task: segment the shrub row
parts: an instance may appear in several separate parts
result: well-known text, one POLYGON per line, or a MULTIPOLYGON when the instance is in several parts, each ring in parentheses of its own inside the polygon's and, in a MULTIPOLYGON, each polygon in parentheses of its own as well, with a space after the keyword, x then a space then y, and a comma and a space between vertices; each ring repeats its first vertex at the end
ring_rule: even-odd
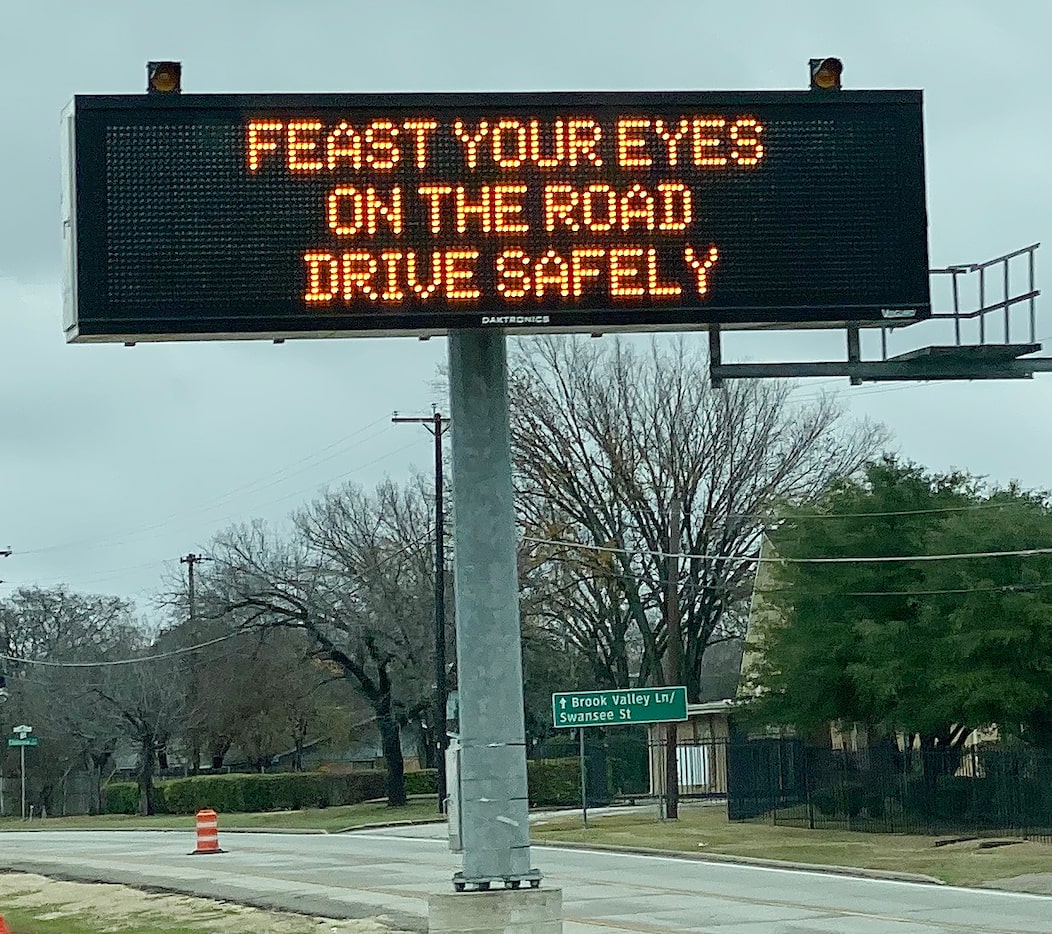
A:
POLYGON ((580 762, 578 758, 562 758, 533 760, 527 761, 530 805, 536 807, 579 804, 581 795, 580 784, 580 762))
MULTIPOLYGON (((576 805, 580 803, 580 781, 579 760, 575 758, 553 758, 527 761, 530 806, 576 805)), ((437 772, 433 768, 407 773, 405 777, 407 795, 437 795, 437 772)))
POLYGON ((437 771, 433 768, 405 773, 405 789, 407 796, 420 795, 437 795, 438 788, 437 771))
POLYGON ((136 814, 139 810, 139 793, 138 784, 131 782, 108 783, 103 789, 105 801, 105 812, 109 814, 136 814))
MULTIPOLYGON (((155 810, 160 813, 193 814, 206 807, 221 813, 289 810, 347 805, 384 797, 386 793, 386 775, 382 772, 370 772, 328 775, 317 772, 298 773, 202 775, 161 781, 156 784, 155 810)), ((106 813, 135 814, 139 809, 139 792, 136 782, 109 783, 105 788, 106 813)))
MULTIPOLYGON (((290 773, 202 775, 161 781, 156 784, 155 811, 186 816, 207 807, 223 813, 321 808, 353 804, 386 797, 386 773, 377 771, 343 774, 325 774, 318 772, 290 773)), ((568 758, 528 761, 530 806, 573 805, 580 800, 580 776, 578 759, 568 758)), ((135 815, 139 810, 138 785, 132 782, 109 783, 104 789, 106 813, 135 815)), ((405 774, 407 795, 432 795, 437 793, 437 772, 431 768, 405 774)))

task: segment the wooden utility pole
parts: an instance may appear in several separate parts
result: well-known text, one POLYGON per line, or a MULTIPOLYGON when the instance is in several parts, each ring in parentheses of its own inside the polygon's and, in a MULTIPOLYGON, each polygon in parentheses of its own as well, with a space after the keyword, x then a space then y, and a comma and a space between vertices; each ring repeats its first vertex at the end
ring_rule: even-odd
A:
POLYGON ((196 618, 195 579, 195 566, 198 562, 213 560, 206 556, 196 554, 192 552, 180 558, 180 562, 188 566, 188 619, 193 633, 196 618))
MULTIPOLYGON (((682 679, 683 651, 679 597, 680 535, 683 507, 682 500, 677 496, 670 502, 669 527, 669 553, 667 557, 666 606, 667 643, 665 657, 665 681, 667 686, 677 686, 682 679)), ((679 790, 678 773, 678 723, 673 722, 666 725, 665 791, 666 795, 666 819, 678 819, 679 790)))
POLYGON ((447 784, 445 755, 448 744, 446 725, 447 680, 446 669, 445 582, 443 479, 443 427, 451 421, 436 410, 431 417, 406 417, 394 416, 391 422, 422 424, 432 433, 434 439, 435 501, 435 581, 434 592, 435 694, 433 711, 439 812, 446 813, 447 784))

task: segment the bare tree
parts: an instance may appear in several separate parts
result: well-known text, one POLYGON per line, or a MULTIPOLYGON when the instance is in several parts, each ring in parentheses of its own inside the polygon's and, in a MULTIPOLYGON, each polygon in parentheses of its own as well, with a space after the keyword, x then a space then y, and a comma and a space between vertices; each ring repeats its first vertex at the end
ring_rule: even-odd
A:
POLYGON ((430 508, 419 483, 402 488, 385 481, 370 495, 351 485, 324 497, 294 516, 295 533, 285 540, 274 536, 261 524, 235 529, 216 540, 203 592, 214 608, 244 627, 281 627, 299 629, 309 638, 318 657, 334 664, 362 695, 375 714, 388 772, 388 803, 393 806, 405 803, 401 730, 419 719, 430 703, 433 688, 430 677, 433 570, 430 554, 430 508))
POLYGON ((43 741, 35 752, 40 765, 39 802, 53 814, 65 810, 60 801, 70 776, 78 772, 86 773, 90 780, 87 808, 90 813, 101 813, 103 809, 102 785, 122 737, 122 731, 114 713, 95 693, 90 686, 91 677, 85 669, 36 667, 18 681, 18 694, 28 722, 33 724, 43 741))
POLYGON ((115 717, 122 734, 137 747, 136 777, 139 786, 140 814, 147 816, 155 812, 154 778, 158 755, 183 728, 183 718, 186 710, 185 695, 180 679, 181 672, 177 658, 165 656, 166 643, 151 640, 152 644, 139 649, 140 661, 101 668, 93 676, 92 690, 115 717))
MULTIPOLYGON (((187 618, 164 634, 167 641, 180 648, 203 647, 184 656, 179 682, 186 698, 185 726, 178 740, 185 751, 195 775, 206 756, 214 769, 222 766, 230 750, 236 746, 253 766, 262 770, 279 754, 291 750, 295 769, 301 768, 304 748, 309 736, 318 741, 329 735, 329 720, 340 715, 333 708, 353 703, 353 698, 323 690, 341 677, 339 670, 315 657, 314 646, 303 632, 277 628, 240 632, 230 618, 187 618)), ((179 602, 179 594, 170 594, 166 601, 174 606, 179 602)))
POLYGON ((868 424, 848 424, 831 399, 794 405, 789 385, 779 382, 733 382, 718 392, 710 387, 706 358, 685 341, 654 343, 640 353, 623 344, 559 338, 522 341, 512 363, 512 432, 521 521, 526 535, 523 561, 535 602, 609 684, 650 684, 659 678, 666 649, 671 507, 674 500, 682 501, 681 550, 695 556, 681 563, 676 588, 684 639, 681 678, 692 698, 698 697, 702 657, 708 644, 741 635, 754 564, 732 556, 755 554, 764 527, 782 503, 812 498, 834 481, 852 473, 885 443, 885 431, 868 424), (610 550, 600 551, 550 543, 570 540, 610 550), (551 570, 562 562, 569 570, 551 570))
POLYGON ((4 722, 13 717, 32 724, 44 741, 34 752, 34 797, 53 814, 60 805, 58 799, 72 773, 82 770, 92 777, 89 810, 101 810, 101 784, 121 736, 116 720, 89 687, 89 670, 64 664, 101 661, 136 644, 137 636, 129 605, 120 598, 80 594, 65 588, 23 587, 0 602, 0 651, 11 659, 2 666, 10 677, 11 703, 2 710, 4 722))
POLYGON ((67 658, 74 654, 104 649, 128 624, 129 605, 120 598, 78 594, 63 586, 53 588, 21 587, 6 600, 0 602, 0 649, 3 653, 20 659, 67 658))

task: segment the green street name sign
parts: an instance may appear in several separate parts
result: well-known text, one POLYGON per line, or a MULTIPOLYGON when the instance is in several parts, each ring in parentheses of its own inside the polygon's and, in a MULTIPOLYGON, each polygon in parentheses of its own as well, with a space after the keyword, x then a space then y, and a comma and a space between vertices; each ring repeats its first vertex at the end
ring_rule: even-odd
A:
POLYGON ((31 746, 38 746, 38 738, 27 738, 23 739, 11 738, 8 741, 8 747, 31 746))
POLYGON ((571 728, 595 726, 617 726, 676 721, 685 721, 687 717, 686 687, 665 687, 661 688, 641 688, 621 690, 554 693, 552 698, 554 728, 571 728))

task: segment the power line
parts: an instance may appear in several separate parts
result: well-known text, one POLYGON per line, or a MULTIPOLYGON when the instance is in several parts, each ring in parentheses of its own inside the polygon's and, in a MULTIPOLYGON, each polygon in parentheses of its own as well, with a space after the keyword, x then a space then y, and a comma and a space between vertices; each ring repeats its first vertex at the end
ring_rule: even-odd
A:
MULTIPOLYGON (((173 513, 156 522, 106 534, 99 537, 78 540, 19 551, 20 555, 31 555, 82 547, 87 544, 114 546, 125 544, 128 538, 136 538, 148 532, 164 528, 173 520, 196 514, 206 513, 223 505, 237 494, 249 491, 254 494, 304 472, 303 470, 290 473, 290 469, 308 461, 315 460, 322 454, 331 449, 342 445, 387 420, 387 416, 383 416, 308 456, 285 466, 275 473, 229 490, 210 502, 199 506, 173 513)), ((390 431, 388 424, 383 430, 364 440, 373 441, 390 431)), ((338 452, 309 465, 313 467, 339 456, 338 452)), ((314 486, 321 486, 348 474, 344 473, 335 478, 322 481, 314 486)), ((272 505, 290 497, 286 496, 263 505, 272 505)), ((380 459, 398 453, 401 449, 383 454, 380 459)), ((372 466, 376 459, 354 469, 372 466)))
POLYGON ((819 589, 797 584, 784 587, 761 587, 756 589, 759 594, 785 593, 792 592, 812 596, 879 597, 902 597, 952 595, 979 593, 1020 593, 1052 587, 1052 581, 1040 581, 988 586, 921 590, 863 591, 843 591, 831 589, 819 589))
POLYGON ((784 564, 892 563, 898 562, 1011 557, 1027 557, 1039 555, 1052 554, 1052 547, 1015 550, 929 555, 834 557, 793 558, 780 556, 772 557, 763 557, 759 555, 707 554, 691 554, 681 553, 673 555, 661 550, 633 549, 594 545, 574 541, 525 537, 524 541, 541 544, 616 554, 635 555, 648 555, 663 558, 674 558, 690 560, 727 561, 784 564))
MULTIPOLYGON (((782 518, 788 521, 802 519, 875 518, 963 512, 1005 508, 1015 505, 1019 505, 1018 501, 1006 501, 997 503, 986 503, 934 508, 864 512, 830 513, 792 513, 782 518)), ((729 518, 771 518, 771 516, 758 513, 728 513, 729 518)))
POLYGON ((92 662, 62 662, 37 659, 29 659, 0 653, 0 660, 25 665, 54 668, 103 668, 157 661, 188 654, 229 640, 245 633, 248 630, 240 630, 220 637, 190 646, 153 655, 121 659, 92 662))
MULTIPOLYGON (((316 490, 415 446, 412 442, 380 455, 343 473, 306 488, 292 492, 270 502, 264 505, 271 506, 316 490)), ((156 566, 175 560, 173 557, 167 557, 141 564, 98 571, 85 578, 64 579, 56 580, 58 584, 80 581, 91 585, 111 580, 130 570, 156 566)), ((15 553, 17 555, 32 555, 54 550, 61 550, 70 546, 64 545, 37 548, 15 553)), ((216 524, 240 518, 240 514, 230 514, 211 521, 216 524)), ((162 527, 168 520, 164 522, 142 528, 141 533, 162 527)), ((25 586, 30 586, 35 582, 26 582, 25 586)))
MULTIPOLYGON (((920 590, 852 591, 813 587, 800 583, 776 587, 758 587, 755 591, 762 594, 785 593, 800 593, 810 596, 881 597, 886 596, 926 596, 992 592, 1019 593, 1052 587, 1052 581, 1037 581, 975 587, 920 590)), ((670 580, 662 575, 655 577, 643 572, 619 569, 607 575, 596 574, 578 577, 569 584, 558 589, 563 590, 590 581, 605 580, 612 577, 645 580, 654 587, 666 587, 670 580)), ((725 581, 717 580, 707 583, 702 582, 692 583, 689 578, 678 581, 687 590, 712 591, 728 593, 743 590, 743 585, 730 585, 725 581)), ((552 555, 544 560, 571 562, 577 560, 566 555, 552 555)))
MULTIPOLYGON (((28 659, 4 654, 0 654, 0 660, 41 667, 60 668, 93 668, 110 667, 156 661, 188 654, 224 642, 241 635, 251 633, 256 627, 243 627, 234 632, 200 643, 174 650, 149 656, 140 656, 129 658, 96 662, 56 662, 44 660, 28 659)), ((434 531, 429 529, 426 534, 408 543, 359 572, 359 577, 382 567, 391 561, 422 545, 429 545, 434 531)), ((353 596, 362 588, 360 586, 344 596, 353 596)), ((195 556, 195 560, 204 560, 199 556, 195 556)))

